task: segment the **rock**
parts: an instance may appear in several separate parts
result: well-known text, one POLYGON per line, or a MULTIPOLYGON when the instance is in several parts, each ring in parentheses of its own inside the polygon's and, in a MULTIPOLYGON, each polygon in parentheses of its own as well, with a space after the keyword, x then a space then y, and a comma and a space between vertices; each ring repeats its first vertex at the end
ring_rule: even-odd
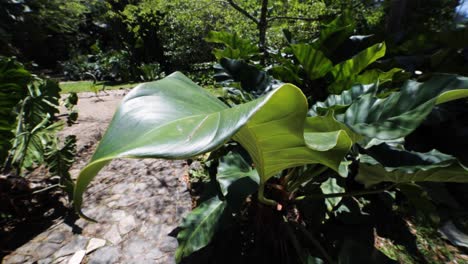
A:
POLYGON ((119 249, 115 246, 107 246, 109 247, 104 247, 99 249, 93 253, 89 256, 88 264, 111 264, 115 263, 119 260, 120 254, 120 253, 119 249))
POLYGON ((112 215, 112 219, 113 221, 117 221, 117 222, 124 218, 127 214, 126 215, 125 211, 121 210, 113 210, 112 215))
POLYGON ((106 242, 105 240, 96 238, 91 238, 91 239, 88 243, 87 247, 86 248, 86 254, 89 254, 91 252, 95 251, 95 250, 100 248, 104 246, 105 246, 106 242))
POLYGON ((161 243, 159 247, 161 251, 166 252, 173 252, 177 249, 178 245, 177 239, 172 237, 166 237, 161 243))
POLYGON ((67 256, 73 254, 78 251, 83 250, 84 250, 86 246, 89 239, 83 236, 78 235, 80 236, 77 236, 59 250, 52 256, 55 258, 59 258, 65 256, 67 256))
POLYGON ((128 191, 129 187, 127 183, 121 183, 114 185, 112 188, 112 193, 117 194, 123 194, 128 191))
POLYGON ((17 252, 22 254, 23 255, 32 255, 36 252, 37 248, 43 243, 32 242, 30 243, 28 243, 20 247, 17 251, 17 252))
POLYGON ((136 225, 134 217, 131 215, 129 215, 120 220, 120 221, 118 225, 119 229, 121 235, 124 235, 128 233, 134 229, 136 225))
POLYGON ((152 260, 151 262, 155 260, 160 259, 164 257, 164 253, 162 252, 157 248, 152 248, 151 250, 146 252, 145 257, 146 259, 151 260, 152 260))
POLYGON ((49 235, 48 239, 47 240, 52 243, 57 243, 57 244, 61 243, 65 240, 66 236, 65 232, 57 231, 49 235))
POLYGON ((3 263, 8 264, 21 264, 25 262, 26 258, 25 256, 18 254, 16 254, 10 257, 5 259, 3 263))
POLYGON ((113 244, 116 245, 122 241, 122 237, 120 235, 118 229, 116 225, 112 225, 112 226, 108 232, 104 234, 103 238, 109 241, 113 244))
POLYGON ((38 259, 45 259, 55 253, 61 246, 60 244, 46 242, 46 243, 41 244, 36 250, 35 255, 37 258, 38 259))
POLYGON ((37 260, 37 264, 51 264, 53 260, 52 258, 45 258, 47 259, 42 259, 38 261, 37 260))
POLYGON ((74 254, 68 262, 68 264, 79 264, 81 263, 83 259, 86 254, 86 251, 84 250, 79 250, 74 254))

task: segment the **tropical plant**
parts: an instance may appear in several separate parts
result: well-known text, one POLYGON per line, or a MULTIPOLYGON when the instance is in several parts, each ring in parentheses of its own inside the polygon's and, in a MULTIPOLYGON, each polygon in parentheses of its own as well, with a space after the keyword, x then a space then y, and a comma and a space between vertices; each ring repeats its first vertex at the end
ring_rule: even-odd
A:
MULTIPOLYGON (((204 263, 216 263, 228 256, 232 263, 243 261, 274 261, 284 263, 313 263, 318 261, 355 263, 392 262, 389 258, 374 248, 374 228, 382 235, 402 242, 382 226, 381 219, 397 217, 389 207, 395 200, 395 194, 402 194, 411 200, 414 194, 407 190, 421 182, 468 182, 468 170, 462 159, 441 149, 424 152, 411 151, 404 148, 406 137, 419 128, 438 107, 468 97, 468 78, 452 75, 438 75, 423 83, 409 80, 396 90, 378 86, 378 82, 367 85, 357 85, 309 108, 306 98, 299 88, 290 84, 284 84, 262 97, 230 108, 180 73, 175 73, 159 81, 140 85, 125 97, 90 162, 80 173, 74 189, 74 205, 77 212, 87 218, 81 211, 83 192, 102 167, 115 158, 151 158, 184 159, 210 152, 213 189, 204 196, 199 206, 186 217, 177 236, 179 243, 175 258, 178 262, 196 252, 208 252, 204 263), (224 144, 233 139, 237 144, 224 144)), ((401 228, 401 220, 391 224, 401 228)))
MULTIPOLYGON (((73 183, 66 172, 74 159, 74 138, 67 138, 61 148, 57 134, 64 126, 65 122, 56 120, 56 115, 59 111, 60 88, 57 82, 47 79, 41 79, 32 75, 19 63, 12 59, 0 57, 0 91, 2 95, 2 102, 1 106, 2 118, 0 122, 2 126, 0 141, 2 150, 2 168, 5 173, 13 172, 18 176, 24 176, 26 171, 34 168, 45 163, 52 174, 60 176, 62 186, 71 194, 73 183)), ((77 114, 72 108, 77 104, 78 98, 75 94, 70 94, 63 104, 70 112, 67 119, 69 126, 76 120, 77 114)))
POLYGON ((19 63, 12 59, 0 57, 0 115, 2 118, 0 121, 0 162, 2 165, 7 156, 8 151, 11 147, 11 141, 15 136, 14 132, 16 118, 15 109, 20 101, 26 96, 27 90, 27 85, 32 79, 31 74, 19 63))

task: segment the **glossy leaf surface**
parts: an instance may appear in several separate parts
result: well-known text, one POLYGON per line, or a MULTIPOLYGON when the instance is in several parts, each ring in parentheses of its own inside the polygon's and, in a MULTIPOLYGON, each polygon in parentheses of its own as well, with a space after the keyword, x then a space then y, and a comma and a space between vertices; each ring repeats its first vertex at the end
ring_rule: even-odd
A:
POLYGON ((368 186, 382 182, 406 183, 413 182, 468 182, 468 170, 459 164, 455 158, 449 155, 446 155, 435 150, 427 153, 418 153, 406 151, 389 149, 378 145, 370 154, 374 157, 366 155, 361 155, 360 160, 360 164, 358 173, 356 180, 368 186), (388 159, 391 155, 393 159, 388 159))
POLYGON ((415 81, 407 81, 400 91, 390 94, 388 97, 381 99, 372 94, 367 94, 362 96, 347 109, 344 116, 344 122, 352 128, 355 132, 368 137, 387 140, 394 139, 406 136, 419 126, 429 114, 437 102, 437 100, 446 102, 447 101, 460 98, 467 95, 468 83, 468 78, 451 75, 438 75, 424 83, 420 83, 415 81))
POLYGON ((304 138, 304 127, 308 105, 306 98, 296 86, 286 84, 266 96, 250 102, 230 108, 180 73, 175 73, 160 81, 144 84, 136 88, 125 97, 90 162, 81 172, 77 180, 74 196, 75 209, 80 210, 82 202, 82 196, 87 186, 103 166, 113 159, 118 157, 137 158, 155 158, 178 159, 188 158, 214 150, 233 137, 246 148, 253 159, 260 176, 260 182, 264 183, 269 178, 283 169, 310 163, 321 163, 337 171, 343 157, 332 157, 321 151, 310 149, 306 144, 304 138))

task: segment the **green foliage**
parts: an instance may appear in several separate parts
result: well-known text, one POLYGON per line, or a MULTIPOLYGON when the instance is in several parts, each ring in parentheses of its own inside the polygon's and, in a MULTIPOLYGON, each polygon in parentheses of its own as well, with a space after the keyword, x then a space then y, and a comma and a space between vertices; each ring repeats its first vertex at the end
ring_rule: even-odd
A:
POLYGON ((141 71, 140 78, 143 81, 149 82, 147 81, 153 81, 161 78, 165 76, 164 75, 161 71, 160 65, 158 63, 154 63, 152 64, 143 64, 139 67, 140 73, 141 71))
POLYGON ((331 131, 322 132, 303 130, 308 106, 304 96, 296 86, 284 85, 265 97, 230 109, 220 101, 207 93, 180 73, 176 73, 158 82, 141 86, 128 96, 125 102, 120 108, 89 165, 85 168, 78 178, 74 201, 77 209, 81 206, 81 196, 89 183, 103 166, 111 160, 118 157, 143 157, 188 158, 217 148, 232 137, 247 149, 255 164, 260 176, 260 186, 259 199, 272 203, 274 202, 263 197, 263 187, 267 180, 283 169, 307 164, 316 163, 327 165, 337 171, 343 156, 351 146, 345 131, 336 131, 337 135, 329 137, 322 144, 335 144, 327 149, 331 152, 324 152, 320 147, 313 147, 321 142, 312 142, 309 132, 320 135, 331 131), (134 109, 135 105, 142 111, 136 111, 130 122, 127 120, 123 122, 118 116, 127 112, 126 108, 134 109), (180 112, 174 104, 185 100, 185 112, 180 112), (162 116, 158 114, 163 108, 166 114, 162 116), (113 138, 121 138, 119 142, 113 142, 113 138), (128 131, 121 129, 124 126, 132 129, 128 131), (184 93, 180 94, 176 89, 183 89, 184 93), (155 98, 159 101, 155 107, 155 98), (150 120, 147 116, 155 116, 150 120), (256 140, 262 137, 266 140, 256 140), (146 122, 141 122, 142 117, 146 122), (334 152, 335 148, 340 151, 334 152), (132 144, 128 145, 130 139, 132 144))
POLYGON ((132 68, 130 62, 130 54, 125 51, 111 51, 107 52, 99 52, 96 54, 87 56, 83 55, 77 56, 68 61, 62 63, 62 68, 66 77, 71 80, 78 80, 95 79, 101 81, 101 80, 116 82, 127 82, 131 80, 136 80, 139 73, 132 68))
POLYGON ((181 225, 182 231, 178 233, 177 238, 179 242, 179 246, 175 254, 176 261, 179 262, 184 258, 204 247, 210 242, 216 230, 217 224, 226 206, 226 202, 220 200, 216 197, 204 202, 186 217, 181 225))
POLYGON ((421 83, 413 81, 409 81, 405 83, 399 92, 395 92, 384 98, 379 98, 374 94, 370 93, 362 96, 350 106, 344 114, 343 121, 355 131, 366 136, 385 140, 394 139, 406 136, 419 126, 432 110, 438 101, 452 100, 467 96, 468 78, 448 75, 442 75, 431 78, 428 82, 421 83))
MULTIPOLYGON (((236 226, 243 217, 253 217, 267 226, 282 228, 280 222, 284 222, 284 233, 270 231, 272 236, 287 236, 286 243, 294 247, 298 256, 309 254, 320 258, 355 263, 378 261, 392 263, 385 255, 373 248, 374 228, 381 230, 379 217, 388 218, 397 217, 393 211, 384 207, 395 203, 394 198, 384 203, 383 196, 397 192, 400 184, 416 182, 468 182, 468 172, 457 157, 434 150, 426 153, 404 150, 405 137, 417 129, 432 111, 437 111, 437 103, 445 104, 468 97, 468 85, 464 76, 441 75, 424 82, 408 81, 398 90, 387 91, 376 84, 355 86, 339 95, 331 95, 325 103, 317 103, 310 111, 305 96, 298 88, 290 84, 284 84, 266 95, 230 108, 178 72, 159 81, 141 85, 127 96, 115 116, 91 161, 80 173, 74 191, 75 209, 80 212, 83 192, 102 167, 114 158, 187 158, 212 151, 209 161, 216 167, 211 184, 217 184, 219 192, 204 202, 187 217, 178 236, 179 246, 176 256, 177 262, 197 251, 209 250, 210 241, 219 241, 220 229, 236 226), (239 143, 248 154, 248 158, 224 145, 231 139, 239 143), (310 210, 302 204, 307 201, 324 213, 310 215, 310 210), (348 224, 362 223, 356 237, 348 224), (333 230, 342 221, 346 223, 342 234, 333 230), (351 251, 363 252, 359 258, 352 257, 351 251), (324 238, 319 242, 314 237, 317 232, 324 238), (376 251, 371 257, 364 255, 370 250, 376 251), (295 218, 294 214, 304 215, 305 219, 295 218), (366 101, 379 102, 373 107, 366 101), (318 251, 308 251, 312 244, 318 251), (249 198, 249 203, 245 198, 255 194, 256 198, 249 198), (307 112, 315 115, 307 118, 307 112), (365 196, 372 194, 382 196, 365 196)), ((426 203, 425 208, 433 208, 427 198, 416 200, 408 193, 411 202, 426 203)), ((251 225, 256 235, 261 236, 263 231, 251 225)), ((253 243, 269 245, 261 239, 253 243)), ((406 193, 405 185, 401 185, 401 192, 406 193)))
POLYGON ((242 59, 247 60, 256 55, 258 55, 259 51, 258 47, 252 43, 248 40, 240 38, 236 33, 222 32, 211 31, 205 39, 207 42, 223 44, 225 45, 225 49, 214 49, 213 53, 218 61, 223 58, 236 59, 242 59))
POLYGON ((0 121, 0 164, 3 164, 11 146, 11 140, 15 137, 13 131, 16 126, 16 118, 15 111, 18 104, 25 96, 27 92, 27 84, 31 81, 32 77, 29 72, 25 70, 23 66, 14 60, 0 56, 0 115, 2 118, 0 121))
POLYGON ((69 172, 70 167, 72 166, 75 160, 76 152, 76 136, 72 135, 66 137, 63 143, 63 146, 60 146, 57 138, 47 146, 44 155, 44 160, 48 169, 52 176, 60 176, 60 184, 62 188, 66 191, 69 196, 70 201, 72 200, 72 196, 74 187, 74 183, 69 172))
MULTIPOLYGON (((1 142, 5 152, 6 160, 2 167, 7 173, 14 169, 18 176, 23 176, 25 171, 43 164, 47 166, 52 174, 60 176, 62 185, 70 195, 74 187, 68 171, 74 160, 76 139, 72 136, 66 138, 62 148, 56 134, 64 127, 64 122, 55 120, 55 116, 58 112, 60 93, 60 89, 57 83, 48 79, 43 80, 33 76, 14 60, 1 57, 0 61, 1 69, 0 87, 4 93, 2 107, 3 114, 0 123, 9 125, 3 127, 1 142)), ((72 111, 78 100, 77 95, 72 93, 65 101, 64 105, 68 110, 72 111)), ((69 124, 76 120, 77 112, 73 113, 68 119, 69 124)))

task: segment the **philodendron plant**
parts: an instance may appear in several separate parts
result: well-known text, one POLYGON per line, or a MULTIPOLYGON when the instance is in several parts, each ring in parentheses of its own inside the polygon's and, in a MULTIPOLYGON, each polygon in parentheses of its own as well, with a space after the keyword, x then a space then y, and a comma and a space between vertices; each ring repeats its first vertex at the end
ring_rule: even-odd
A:
MULTIPOLYGON (((250 214, 244 209, 255 202, 258 209, 270 212, 256 217, 256 221, 264 221, 263 233, 272 222, 284 227, 285 247, 292 248, 296 257, 280 263, 318 263, 319 258, 331 263, 337 261, 342 263, 343 257, 357 248, 348 238, 339 243, 323 232, 318 239, 314 238, 318 231, 310 215, 327 215, 316 222, 325 225, 338 216, 349 203, 345 198, 394 190, 408 190, 404 186, 422 181, 445 182, 468 182, 468 170, 461 157, 437 150, 421 153, 404 149, 405 138, 420 126, 438 105, 468 97, 468 78, 450 75, 438 75, 425 82, 408 81, 397 91, 381 91, 377 84, 363 86, 357 85, 339 95, 332 95, 328 99, 309 108, 306 98, 300 89, 290 84, 284 84, 263 97, 231 108, 178 72, 158 81, 139 85, 124 98, 90 162, 79 174, 74 192, 74 207, 82 217, 83 192, 101 169, 114 158, 147 158, 186 159, 210 152, 217 157, 215 181, 219 192, 205 200, 185 218, 178 234, 179 246, 175 255, 178 261, 207 246, 215 238, 226 218, 250 214), (226 148, 227 142, 238 142, 240 151, 226 148), (267 222, 266 215, 280 220, 267 222)), ((379 254, 361 254, 355 258, 378 258, 379 254)), ((262 243, 262 238, 269 237, 256 234, 254 243, 262 243)))

